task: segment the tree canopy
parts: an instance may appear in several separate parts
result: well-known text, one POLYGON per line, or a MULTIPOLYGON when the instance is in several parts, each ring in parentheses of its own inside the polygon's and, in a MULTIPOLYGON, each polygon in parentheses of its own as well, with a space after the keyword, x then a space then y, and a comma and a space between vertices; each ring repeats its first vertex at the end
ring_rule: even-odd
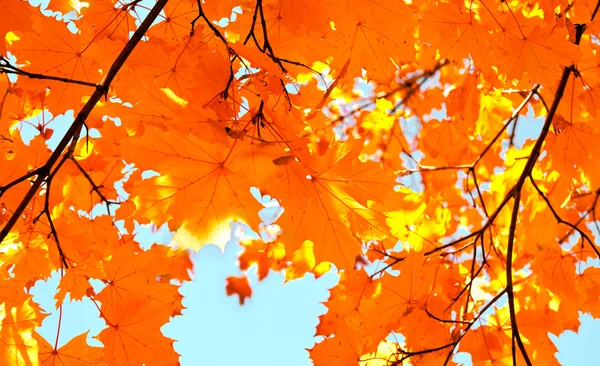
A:
MULTIPOLYGON (((341 280, 331 293, 316 331, 323 339, 309 351, 315 366, 453 365, 458 352, 470 353, 473 365, 558 365, 549 335, 577 329, 580 310, 600 318, 600 273, 596 209, 600 194, 600 126, 596 119, 600 104, 598 1, 534 0, 243 0, 51 0, 40 7, 21 0, 0 0, 0 283, 0 363, 7 365, 177 365, 178 355, 160 328, 183 309, 179 286, 190 278, 192 265, 187 251, 212 242, 215 234, 237 220, 260 234, 261 239, 245 241, 238 265, 244 271, 256 265, 261 279, 273 271, 284 271, 287 280, 337 270, 341 280), (85 332, 60 348, 35 332, 46 315, 29 293, 35 281, 48 279, 55 270, 62 277, 55 298, 59 310, 65 300, 91 299, 107 326, 97 337, 104 347, 88 346, 85 332), (133 237, 135 224, 165 224, 176 233, 172 245, 141 246, 133 237), (90 284, 93 279, 105 284, 100 291, 90 284)), ((246 276, 231 277, 222 285, 243 304, 253 293, 246 276)))

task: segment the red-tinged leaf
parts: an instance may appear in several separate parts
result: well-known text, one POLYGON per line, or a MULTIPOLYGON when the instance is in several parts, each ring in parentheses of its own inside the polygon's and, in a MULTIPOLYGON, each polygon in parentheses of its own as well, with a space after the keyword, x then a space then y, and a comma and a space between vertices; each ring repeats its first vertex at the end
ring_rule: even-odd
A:
POLYGON ((246 298, 250 298, 252 294, 252 290, 250 287, 247 277, 243 276, 239 277, 231 276, 226 279, 226 292, 228 296, 237 295, 239 296, 239 301, 240 305, 244 305, 246 298))

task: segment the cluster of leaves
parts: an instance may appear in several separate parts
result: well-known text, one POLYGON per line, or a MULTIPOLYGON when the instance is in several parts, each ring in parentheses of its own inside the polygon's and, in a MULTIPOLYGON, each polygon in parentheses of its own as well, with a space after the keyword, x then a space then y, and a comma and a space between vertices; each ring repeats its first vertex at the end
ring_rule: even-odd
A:
MULTIPOLYGON (((239 220, 265 235, 265 240, 248 242, 239 263, 243 270, 256 263, 262 278, 271 270, 284 270, 289 280, 310 272, 320 275, 334 265, 340 275, 316 332, 325 338, 310 351, 315 365, 350 365, 453 364, 456 352, 469 352, 474 364, 558 364, 548 334, 576 328, 579 310, 599 316, 600 270, 588 262, 598 258, 596 206, 600 195, 600 174, 594 163, 600 155, 600 128, 595 121, 599 103, 597 2, 589 1, 513 0, 327 0, 323 1, 135 0, 50 0, 44 12, 22 0, 0 1, 0 147, 0 287, 0 364, 55 364, 174 365, 178 356, 159 328, 182 310, 178 285, 189 278, 191 264, 184 248, 196 248, 211 241, 211 234, 239 220), (33 284, 57 270, 62 274, 56 298, 59 310, 65 298, 93 300, 107 325, 98 337, 105 347, 89 347, 83 334, 61 348, 50 344, 35 332, 45 316, 28 293, 33 284), (135 223, 169 224, 180 250, 158 245, 143 249, 131 236, 135 223), (284 210, 279 218, 261 214, 265 195, 273 196, 284 210), (102 280, 106 286, 96 293, 89 280, 102 280), (403 342, 392 341, 389 334, 402 334, 403 342), (251 192, 252 186, 260 190, 259 200, 251 192)), ((245 278, 230 278, 225 286, 243 302, 252 292, 245 278)))

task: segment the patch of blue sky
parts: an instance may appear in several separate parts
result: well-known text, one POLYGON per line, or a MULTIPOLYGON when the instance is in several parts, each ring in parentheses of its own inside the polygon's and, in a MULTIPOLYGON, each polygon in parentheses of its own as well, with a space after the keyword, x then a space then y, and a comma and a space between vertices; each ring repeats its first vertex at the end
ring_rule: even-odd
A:
POLYGON ((241 249, 235 240, 227 244, 223 253, 217 246, 206 246, 192 256, 194 264, 194 280, 184 283, 180 291, 184 296, 183 304, 186 308, 182 314, 163 327, 164 334, 175 339, 175 350, 182 355, 180 360, 183 365, 196 365, 201 359, 203 364, 220 365, 295 365, 302 366, 311 364, 306 349, 312 347, 315 341, 314 337, 319 315, 327 311, 322 303, 329 297, 329 289, 337 283, 338 276, 331 272, 317 279, 312 275, 307 275, 303 278, 285 283, 283 273, 273 272, 263 281, 258 281, 256 270, 246 272, 253 291, 252 297, 246 300, 245 305, 240 307, 237 297, 225 296, 225 280, 228 276, 241 274, 236 262, 241 249))
POLYGON ((557 347, 558 351, 555 355, 560 363, 564 366, 595 366, 600 365, 600 353, 597 352, 599 346, 600 326, 600 319, 595 319, 589 313, 579 313, 580 326, 576 332, 569 330, 562 333, 558 336, 552 334, 548 335, 557 347))
MULTIPOLYGON (((60 280, 60 273, 56 270, 49 279, 37 281, 30 291, 33 297, 33 301, 40 305, 44 312, 50 314, 42 321, 42 326, 35 330, 53 346, 56 340, 59 321, 61 322, 58 344, 59 348, 76 336, 83 333, 88 332, 87 339, 88 344, 94 346, 102 346, 101 342, 93 338, 103 329, 107 326, 101 317, 98 310, 94 304, 89 298, 85 297, 80 301, 71 301, 68 293, 63 303, 62 312, 56 308, 56 302, 54 298, 55 293, 60 280)), ((90 282, 96 291, 100 291, 103 285, 101 281, 93 280, 90 282)))

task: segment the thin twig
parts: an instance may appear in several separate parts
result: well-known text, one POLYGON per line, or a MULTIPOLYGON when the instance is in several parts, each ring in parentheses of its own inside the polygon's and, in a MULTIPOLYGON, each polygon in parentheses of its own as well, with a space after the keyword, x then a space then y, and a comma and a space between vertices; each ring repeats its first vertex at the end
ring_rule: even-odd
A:
POLYGON ((66 83, 81 85, 96 88, 99 86, 93 83, 84 81, 67 78, 48 75, 35 73, 31 73, 23 70, 15 66, 10 64, 8 60, 1 55, 0 56, 0 73, 11 74, 28 77, 28 78, 33 79, 51 80, 66 83))
POLYGON ((96 192, 96 193, 105 204, 109 215, 111 214, 110 209, 110 205, 119 205, 119 202, 108 200, 104 194, 101 191, 102 186, 97 185, 89 174, 79 163, 75 158, 71 156, 70 159, 86 179, 92 188, 92 191, 96 192))
POLYGON ((0 198, 7 191, 12 187, 30 178, 39 174, 40 173, 39 169, 35 169, 18 178, 10 182, 3 186, 0 186, 0 198))
POLYGON ((594 244, 590 237, 575 225, 561 218, 556 211, 549 200, 535 182, 531 173, 529 176, 529 180, 532 184, 540 196, 541 196, 559 224, 563 224, 570 227, 571 229, 576 231, 580 236, 583 243, 587 242, 596 254, 599 259, 600 257, 600 252, 594 244))

